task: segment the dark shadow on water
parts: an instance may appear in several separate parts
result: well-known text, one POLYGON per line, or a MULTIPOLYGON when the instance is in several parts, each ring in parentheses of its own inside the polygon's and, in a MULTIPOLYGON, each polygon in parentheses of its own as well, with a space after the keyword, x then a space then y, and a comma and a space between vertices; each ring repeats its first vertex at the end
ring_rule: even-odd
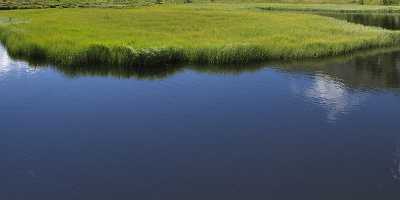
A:
POLYGON ((400 88, 400 53, 399 49, 380 49, 360 52, 345 56, 320 59, 312 59, 297 61, 272 62, 254 65, 175 65, 144 67, 132 67, 98 66, 63 66, 45 65, 47 64, 29 61, 30 66, 38 68, 48 67, 62 73, 67 76, 72 78, 84 76, 93 76, 123 78, 130 78, 152 80, 161 79, 165 79, 173 75, 188 69, 201 73, 206 73, 212 75, 239 75, 243 73, 255 73, 260 70, 271 69, 296 74, 322 74, 330 76, 333 79, 340 81, 348 87, 358 89, 393 89, 400 88))
POLYGON ((60 65, 58 66, 35 60, 26 60, 23 58, 17 58, 13 57, 13 59, 17 59, 23 61, 27 61, 30 66, 36 68, 50 68, 65 75, 66 76, 72 78, 92 76, 101 77, 109 77, 125 79, 133 78, 141 80, 143 79, 148 80, 152 80, 163 79, 177 73, 183 69, 184 65, 167 65, 163 66, 141 67, 121 67, 101 65, 93 66, 66 66, 60 65))
POLYGON ((400 30, 400 15, 398 14, 371 14, 349 13, 327 13, 322 12, 320 13, 316 13, 316 14, 324 16, 332 17, 337 19, 344 20, 354 23, 369 26, 379 27, 392 30, 400 30))
POLYGON ((183 66, 175 65, 170 65, 166 66, 141 67, 133 68, 125 68, 110 66, 77 66, 71 67, 67 66, 61 67, 52 67, 69 77, 93 76, 109 77, 122 78, 134 78, 139 79, 152 80, 163 79, 171 75, 175 74, 183 69, 183 66))
POLYGON ((393 89, 400 88, 400 51, 396 49, 387 49, 383 50, 379 50, 355 53, 351 55, 331 58, 286 62, 277 62, 256 66, 230 66, 212 66, 214 67, 200 66, 192 67, 190 68, 200 72, 205 72, 213 74, 217 73, 222 74, 239 74, 245 72, 249 72, 267 68, 272 68, 289 73, 300 74, 298 73, 311 74, 322 74, 330 76, 333 79, 340 81, 348 87, 358 89, 393 89))
POLYGON ((370 52, 362 54, 357 54, 346 57, 341 57, 328 59, 317 61, 307 61, 294 63, 290 63, 279 65, 278 69, 293 73, 314 73, 324 74, 345 84, 347 87, 359 89, 395 89, 400 88, 400 51, 396 50, 388 50, 384 51, 370 52))

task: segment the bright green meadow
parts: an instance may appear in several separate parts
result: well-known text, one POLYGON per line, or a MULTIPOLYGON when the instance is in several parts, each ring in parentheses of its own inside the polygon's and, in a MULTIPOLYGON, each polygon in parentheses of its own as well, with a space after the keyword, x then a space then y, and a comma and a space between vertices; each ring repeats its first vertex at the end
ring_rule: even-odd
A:
POLYGON ((88 7, 132 7, 164 3, 192 3, 275 3, 318 4, 365 4, 384 5, 388 5, 399 4, 400 0, 2 0, 0 3, 0 9, 15 9, 38 8, 65 8, 88 7))
MULTIPOLYGON (((241 64, 273 60, 296 59, 342 55, 356 50, 398 45, 400 36, 398 32, 352 24, 331 18, 309 14, 282 12, 264 12, 252 4, 188 4, 174 5, 166 4, 161 5, 122 9, 108 8, 82 8, 16 10, 2 11, 0 15, 0 39, 12 56, 44 61, 60 65, 111 65, 128 67, 133 66, 146 66, 184 63, 207 64, 241 64)), ((255 4, 260 6, 265 4, 255 4)))

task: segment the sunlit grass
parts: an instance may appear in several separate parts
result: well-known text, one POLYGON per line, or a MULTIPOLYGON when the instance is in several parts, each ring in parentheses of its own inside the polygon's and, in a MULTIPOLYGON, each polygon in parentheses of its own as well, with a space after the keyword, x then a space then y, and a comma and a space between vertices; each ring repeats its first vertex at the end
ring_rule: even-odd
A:
POLYGON ((256 12, 244 9, 225 9, 223 5, 210 7, 183 6, 160 6, 131 9, 51 9, 8 11, 0 13, 0 38, 7 48, 11 55, 45 60, 59 65, 76 65, 99 64, 121 66, 144 66, 181 63, 228 64, 239 64, 265 61, 273 59, 296 59, 337 55, 360 49, 393 45, 398 43, 399 33, 391 31, 352 24, 326 17, 305 14, 256 12))
POLYGON ((134 7, 146 5, 151 5, 163 3, 174 4, 189 3, 187 2, 196 3, 280 3, 303 4, 364 4, 387 5, 399 4, 400 0, 5 0, 0 2, 0 9, 13 9, 36 8, 65 8, 88 7, 134 7))

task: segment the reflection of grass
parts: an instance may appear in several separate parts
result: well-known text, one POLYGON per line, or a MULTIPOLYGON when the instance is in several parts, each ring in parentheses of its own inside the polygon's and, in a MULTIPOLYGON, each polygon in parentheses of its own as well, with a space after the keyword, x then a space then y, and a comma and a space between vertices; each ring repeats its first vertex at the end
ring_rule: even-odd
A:
POLYGON ((307 71, 311 72, 320 71, 324 71, 327 67, 345 63, 355 60, 366 60, 370 58, 382 55, 390 54, 395 53, 400 51, 399 47, 394 47, 390 48, 387 48, 368 50, 359 51, 351 53, 347 55, 341 55, 328 58, 307 59, 299 61, 295 61, 291 60, 285 61, 270 62, 266 65, 277 66, 280 70, 289 71, 301 71, 305 72, 307 71))
POLYGON ((272 59, 296 59, 314 57, 332 56, 347 53, 355 50, 383 46, 389 46, 398 43, 399 33, 385 30, 356 25, 325 17, 303 14, 258 12, 245 9, 235 9, 231 7, 222 5, 210 7, 185 6, 161 6, 131 9, 54 9, 7 11, 1 13, 0 17, 28 21, 30 23, 4 24, 0 25, 0 38, 12 55, 46 60, 59 65, 89 65, 100 64, 114 66, 157 66, 162 64, 187 63, 222 64, 239 64, 264 61, 272 59))
POLYGON ((399 52, 399 48, 395 49, 387 49, 370 51, 356 54, 349 56, 332 58, 321 60, 316 60, 304 62, 280 64, 278 68, 280 70, 291 73, 308 73, 315 74, 315 73, 328 75, 333 79, 337 81, 342 82, 348 87, 354 89, 397 89, 397 93, 400 85, 400 70, 398 70, 399 60, 398 62, 399 52))
POLYGON ((353 89, 362 90, 367 89, 382 90, 382 89, 394 91, 398 94, 399 93, 400 79, 400 71, 397 66, 399 65, 398 57, 400 53, 398 48, 389 48, 385 49, 364 51, 345 56, 339 56, 322 59, 314 59, 299 61, 269 62, 261 65, 241 66, 206 66, 190 67, 190 68, 200 72, 204 72, 210 74, 237 74, 250 72, 259 70, 260 69, 270 68, 287 73, 304 74, 311 74, 309 75, 321 74, 329 76, 331 80, 334 80, 342 83, 347 87, 353 89))
POLYGON ((400 13, 400 6, 390 6, 368 5, 346 4, 293 4, 271 3, 266 4, 260 4, 253 6, 264 10, 287 11, 293 11, 316 12, 329 12, 350 13, 400 13))
POLYGON ((99 76, 103 77, 126 78, 133 78, 141 80, 154 80, 163 79, 178 72, 184 68, 179 65, 174 65, 172 66, 164 66, 142 67, 132 68, 109 66, 90 66, 92 67, 86 66, 61 66, 55 67, 56 70, 61 72, 67 76, 72 78, 76 77, 87 76, 99 76))
MULTIPOLYGON (((108 76, 120 78, 130 78, 151 80, 156 79, 163 79, 187 69, 193 70, 198 72, 210 74, 217 74, 236 75, 244 73, 251 73, 266 68, 272 68, 287 72, 304 73, 327 72, 329 76, 335 74, 329 74, 331 69, 335 69, 339 66, 343 66, 340 68, 348 68, 350 71, 358 67, 352 65, 351 63, 355 61, 362 61, 374 63, 381 59, 375 59, 380 56, 388 55, 397 53, 400 49, 396 48, 385 48, 383 49, 368 50, 356 52, 345 56, 344 55, 321 59, 307 59, 299 61, 288 60, 286 61, 276 61, 257 64, 237 65, 175 65, 165 66, 165 65, 149 67, 138 67, 134 68, 128 67, 120 67, 103 65, 89 66, 56 66, 45 63, 30 62, 31 66, 44 67, 51 67, 58 71, 59 71, 70 77, 91 76, 108 76)), ((358 75, 353 73, 347 75, 350 77, 358 75)), ((361 65, 366 67, 369 63, 365 63, 361 65)), ((395 72, 392 76, 395 76, 397 72, 395 72)), ((379 66, 382 67, 387 67, 389 66, 379 66)), ((394 65, 389 67, 395 67, 394 65)))
POLYGON ((369 58, 376 58, 377 56, 390 54, 395 53, 400 51, 398 47, 393 48, 388 48, 368 50, 359 51, 351 53, 347 55, 342 55, 326 58, 309 59, 299 60, 295 60, 275 61, 249 65, 208 65, 206 66, 202 65, 198 65, 190 66, 188 68, 192 69, 199 72, 203 72, 211 74, 239 74, 249 72, 255 72, 259 70, 267 67, 271 67, 275 68, 279 70, 290 72, 314 72, 323 71, 329 68, 329 66, 342 65, 351 61, 356 60, 366 60, 369 58))

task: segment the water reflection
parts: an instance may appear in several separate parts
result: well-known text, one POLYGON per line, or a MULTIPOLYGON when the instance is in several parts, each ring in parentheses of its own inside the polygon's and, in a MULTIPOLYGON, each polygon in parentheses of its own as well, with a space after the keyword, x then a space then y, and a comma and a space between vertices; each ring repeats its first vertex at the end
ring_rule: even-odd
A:
POLYGON ((308 100, 323 107, 327 112, 327 121, 335 121, 341 116, 358 109, 362 106, 362 102, 372 93, 382 91, 398 94, 400 85, 400 52, 396 50, 389 50, 386 52, 373 52, 346 57, 321 60, 322 61, 296 63, 281 65, 278 69, 291 73, 302 73, 309 74, 313 78, 313 83, 302 89, 297 88, 296 92, 303 95, 308 100))
POLYGON ((343 83, 333 79, 329 76, 322 74, 318 74, 315 76, 315 80, 311 87, 305 90, 304 95, 308 98, 317 103, 327 110, 327 119, 330 121, 336 121, 339 116, 347 113, 357 108, 365 97, 364 93, 361 93, 347 89, 343 83))
POLYGON ((332 17, 354 23, 370 26, 380 27, 382 28, 394 30, 400 30, 400 15, 396 14, 369 14, 349 13, 317 13, 321 15, 332 17))
POLYGON ((23 62, 13 61, 1 54, 3 74, 8 79, 0 79, 0 89, 2 96, 0 103, 0 143, 3 149, 0 186, 0 199, 23 199, 27 196, 37 199, 53 199, 61 196, 65 199, 109 199, 120 193, 122 198, 165 197, 169 199, 187 199, 197 195, 201 199, 217 195, 225 199, 244 199, 252 195, 263 197, 272 196, 276 199, 371 199, 396 199, 400 196, 398 182, 400 157, 397 151, 393 162, 394 140, 398 135, 399 96, 393 95, 399 87, 399 52, 391 50, 383 52, 367 52, 345 57, 290 63, 274 63, 246 66, 167 66, 156 68, 72 67, 39 66, 33 67, 23 62), (42 71, 33 77, 26 73, 26 69, 42 71), (15 70, 28 75, 24 78, 14 77, 15 70), (80 76, 98 76, 104 78, 75 78, 80 76), (155 81, 144 81, 140 79, 163 79, 155 81))
POLYGON ((10 73, 23 73, 32 74, 38 71, 39 69, 32 66, 29 66, 26 62, 20 61, 15 60, 11 58, 10 57, 4 48, 5 47, 0 46, 0 79, 6 77, 10 73))
POLYGON ((180 71, 183 69, 182 66, 160 66, 133 68, 129 68, 109 66, 71 66, 73 67, 67 66, 62 67, 56 67, 55 69, 63 73, 67 76, 72 78, 76 77, 85 76, 105 76, 119 78, 131 78, 152 80, 159 79, 163 79, 180 71))
POLYGON ((369 90, 377 90, 381 89, 390 90, 395 90, 400 87, 400 51, 396 50, 389 50, 382 52, 367 52, 346 57, 332 58, 319 61, 307 62, 299 62, 280 65, 279 69, 294 73, 300 73, 323 74, 328 76, 334 80, 339 81, 347 87, 354 89, 369 90))
POLYGON ((396 149, 394 153, 393 160, 393 166, 391 170, 392 171, 392 175, 393 179, 398 180, 396 181, 400 181, 400 144, 397 144, 396 149))
POLYGON ((73 78, 83 76, 105 76, 119 78, 129 78, 150 80, 161 79, 166 79, 172 75, 182 72, 188 69, 198 72, 213 75, 226 75, 235 76, 244 73, 253 73, 267 69, 273 68, 275 70, 290 74, 296 75, 307 74, 312 80, 311 84, 305 85, 298 81, 291 82, 291 87, 296 95, 301 95, 303 99, 320 106, 327 112, 326 117, 328 121, 336 121, 340 116, 359 108, 364 99, 372 92, 382 90, 389 91, 397 93, 400 86, 400 52, 396 49, 390 49, 375 51, 368 51, 346 56, 316 60, 311 60, 281 63, 283 62, 258 65, 234 66, 221 65, 217 66, 166 66, 142 68, 126 68, 107 66, 79 66, 67 67, 47 65, 37 65, 34 67, 26 63, 17 61, 10 59, 4 49, 0 49, 0 76, 9 73, 11 70, 18 71, 22 70, 28 73, 33 73, 41 68, 51 68, 69 77, 73 78))
POLYGON ((225 65, 217 66, 166 66, 143 68, 121 68, 110 66, 83 66, 65 67, 46 65, 38 65, 33 68, 11 60, 4 51, 0 50, 1 54, 2 70, 4 72, 13 68, 9 62, 16 63, 21 66, 24 65, 27 70, 34 71, 43 66, 53 68, 58 71, 69 77, 90 76, 109 76, 119 78, 154 79, 165 79, 172 75, 181 72, 185 69, 189 69, 198 72, 210 74, 229 75, 238 75, 243 73, 256 72, 263 69, 272 68, 290 73, 304 73, 318 75, 320 78, 322 73, 325 77, 329 77, 333 80, 339 81, 347 87, 355 89, 365 89, 369 90, 382 89, 395 89, 400 87, 400 51, 393 49, 389 50, 366 52, 341 57, 329 58, 318 60, 298 61, 290 63, 284 63, 280 62, 255 65, 248 65, 242 66, 238 65, 230 66, 225 65))

